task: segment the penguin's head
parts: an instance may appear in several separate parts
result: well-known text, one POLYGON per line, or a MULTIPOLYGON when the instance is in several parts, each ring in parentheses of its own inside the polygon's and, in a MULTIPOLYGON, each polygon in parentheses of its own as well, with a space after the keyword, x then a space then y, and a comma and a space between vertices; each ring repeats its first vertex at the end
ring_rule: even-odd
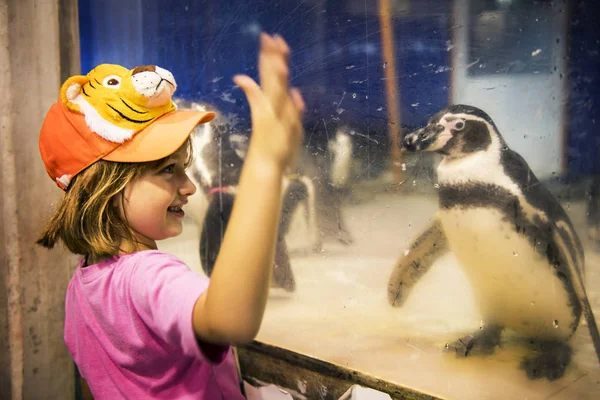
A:
POLYGON ((464 157, 477 152, 488 150, 495 138, 502 142, 500 135, 492 119, 483 111, 475 107, 466 105, 451 105, 433 115, 426 126, 408 134, 404 138, 401 145, 406 151, 417 152, 424 151, 437 152, 446 156, 454 158, 464 157))

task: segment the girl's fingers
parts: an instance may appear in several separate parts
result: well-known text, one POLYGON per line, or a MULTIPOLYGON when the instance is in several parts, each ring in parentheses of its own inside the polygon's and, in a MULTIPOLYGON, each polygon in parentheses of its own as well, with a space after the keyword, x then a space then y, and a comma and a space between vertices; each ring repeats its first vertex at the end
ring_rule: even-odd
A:
POLYGON ((240 87, 245 94, 246 97, 250 106, 251 110, 255 110, 259 107, 265 107, 267 106, 265 97, 260 87, 253 79, 248 76, 244 75, 236 75, 233 79, 234 83, 240 87))
POLYGON ((302 113, 305 106, 299 91, 295 88, 290 91, 290 95, 285 104, 282 114, 281 121, 285 128, 285 131, 291 135, 294 142, 300 143, 302 140, 302 113))
POLYGON ((300 92, 297 88, 291 88, 290 91, 290 96, 292 101, 299 113, 304 113, 306 107, 302 96, 300 92))
POLYGON ((289 71, 285 54, 287 45, 281 39, 277 40, 265 34, 261 34, 261 47, 259 55, 259 69, 260 83, 266 96, 270 101, 277 116, 280 114, 288 94, 288 87, 289 71))
POLYGON ((291 52, 289 47, 286 41, 279 34, 275 34, 273 37, 274 40, 279 49, 287 61, 291 52))

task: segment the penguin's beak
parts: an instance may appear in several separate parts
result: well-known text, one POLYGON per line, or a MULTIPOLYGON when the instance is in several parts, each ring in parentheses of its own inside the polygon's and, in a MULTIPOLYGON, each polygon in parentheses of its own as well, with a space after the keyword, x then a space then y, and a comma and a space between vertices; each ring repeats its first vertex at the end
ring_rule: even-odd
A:
POLYGON ((405 136, 402 142, 402 148, 407 151, 411 152, 428 151, 435 151, 434 146, 433 146, 437 141, 440 133, 444 131, 444 127, 438 124, 428 124, 428 125, 410 133, 405 136))

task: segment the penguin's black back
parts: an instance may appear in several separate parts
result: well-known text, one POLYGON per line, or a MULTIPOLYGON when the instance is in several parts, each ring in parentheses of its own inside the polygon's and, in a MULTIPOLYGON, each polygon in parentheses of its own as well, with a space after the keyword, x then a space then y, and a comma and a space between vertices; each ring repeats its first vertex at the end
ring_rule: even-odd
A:
MULTIPOLYGON (((563 222, 570 232, 562 232, 561 235, 574 250, 583 260, 584 254, 583 247, 568 216, 556 198, 551 193, 537 178, 521 155, 509 149, 507 149, 502 152, 500 161, 506 174, 515 182, 519 185, 525 198, 530 204, 544 212, 548 217, 550 221, 557 222, 563 222)), ((578 267, 583 274, 584 264, 578 267)))

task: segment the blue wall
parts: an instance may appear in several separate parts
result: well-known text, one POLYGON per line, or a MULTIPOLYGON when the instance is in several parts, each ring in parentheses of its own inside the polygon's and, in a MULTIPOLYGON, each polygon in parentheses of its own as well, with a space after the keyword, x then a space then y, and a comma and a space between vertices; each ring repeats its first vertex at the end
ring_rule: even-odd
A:
MULTIPOLYGON (((236 112, 247 122, 248 110, 241 92, 231 82, 232 75, 242 72, 256 77, 257 38, 260 30, 282 34, 292 48, 292 82, 302 90, 309 108, 306 121, 306 128, 320 130, 325 124, 350 123, 357 129, 375 136, 385 136, 387 132, 387 114, 380 27, 376 1, 370 2, 346 0, 312 1, 280 1, 258 0, 247 2, 231 0, 208 1, 176 0, 147 0, 128 1, 128 9, 116 0, 80 0, 80 11, 82 71, 86 73, 97 64, 111 62, 131 67, 142 64, 156 64, 173 71, 178 83, 177 96, 189 99, 198 99, 212 103, 224 111, 236 112)), ((416 2, 409 15, 394 16, 396 61, 400 86, 403 124, 413 126, 425 123, 427 116, 447 104, 449 79, 447 42, 449 38, 449 1, 438 0, 416 2)))
MULTIPOLYGON (((314 134, 325 134, 339 123, 348 123, 364 134, 385 140, 388 122, 380 28, 376 1, 340 0, 256 0, 245 2, 237 0, 128 0, 126 7, 118 0, 79 0, 82 68, 85 74, 98 63, 111 62, 131 67, 142 64, 156 64, 173 71, 179 86, 176 96, 209 102, 226 112, 237 113, 248 127, 248 108, 240 90, 233 85, 231 79, 234 74, 244 72, 256 78, 257 37, 260 30, 283 35, 292 47, 292 83, 301 89, 308 106, 306 128, 314 134)), ((396 64, 400 93, 402 125, 413 127, 424 124, 429 115, 448 104, 450 78, 448 45, 451 39, 451 0, 421 0, 410 2, 410 11, 394 15, 396 64)), ((568 163, 569 175, 577 176, 600 172, 599 150, 600 142, 595 122, 600 114, 599 55, 600 37, 595 25, 600 6, 581 0, 573 1, 570 19, 569 46, 568 163)))
POLYGON ((569 76, 568 129, 567 151, 568 157, 568 172, 572 176, 595 174, 600 174, 600 31, 598 27, 598 18, 600 14, 600 3, 580 0, 574 0, 571 5, 570 16, 568 51, 569 76))

